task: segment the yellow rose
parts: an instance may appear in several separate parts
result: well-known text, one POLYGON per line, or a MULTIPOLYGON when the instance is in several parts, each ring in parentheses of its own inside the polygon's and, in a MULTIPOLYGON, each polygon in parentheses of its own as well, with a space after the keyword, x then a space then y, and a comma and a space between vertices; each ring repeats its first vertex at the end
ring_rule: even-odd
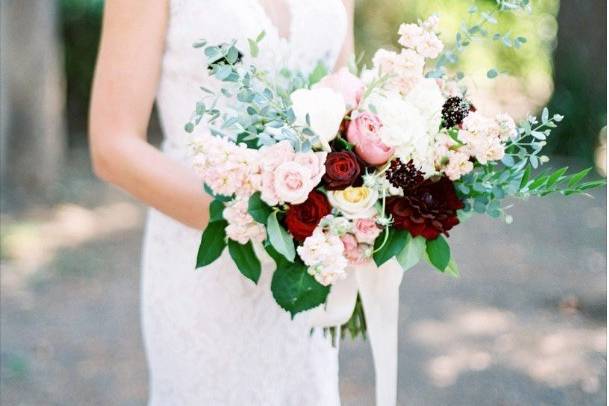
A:
POLYGON ((364 218, 374 216, 376 213, 374 205, 378 199, 378 192, 365 186, 360 187, 349 187, 343 190, 337 191, 332 191, 328 192, 328 198, 332 206, 340 210, 343 215, 348 218, 364 218))

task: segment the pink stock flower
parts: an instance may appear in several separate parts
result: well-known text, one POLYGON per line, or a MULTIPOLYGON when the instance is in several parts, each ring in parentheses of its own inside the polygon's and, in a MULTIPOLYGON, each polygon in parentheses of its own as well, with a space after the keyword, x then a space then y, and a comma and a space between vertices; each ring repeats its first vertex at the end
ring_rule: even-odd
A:
POLYGON ((239 198, 229 203, 223 211, 223 217, 227 220, 228 224, 225 230, 228 238, 238 242, 241 244, 245 244, 251 240, 252 241, 262 242, 266 237, 266 232, 265 228, 262 224, 256 223, 248 212, 248 199, 239 198))
POLYGON ((353 118, 350 123, 347 134, 347 138, 349 142, 355 145, 355 150, 359 157, 369 164, 374 165, 381 165, 387 162, 394 152, 394 148, 388 146, 381 141, 378 132, 382 124, 379 118, 373 114, 368 112, 364 112, 353 118))
POLYGON ((375 218, 359 218, 354 221, 353 230, 355 237, 358 242, 372 245, 382 230, 377 226, 375 218))
POLYGON ((364 84, 361 79, 349 72, 348 68, 344 67, 338 71, 323 78, 315 87, 327 87, 332 89, 342 95, 346 105, 353 109, 359 104, 364 90, 364 84))

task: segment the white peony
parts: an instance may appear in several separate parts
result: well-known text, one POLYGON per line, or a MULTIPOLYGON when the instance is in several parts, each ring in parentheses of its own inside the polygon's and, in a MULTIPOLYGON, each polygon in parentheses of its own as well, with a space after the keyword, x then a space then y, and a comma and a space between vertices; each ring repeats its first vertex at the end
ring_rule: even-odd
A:
POLYGON ((293 92, 290 96, 292 104, 292 108, 296 117, 296 124, 302 126, 306 126, 306 117, 309 116, 311 129, 319 136, 321 145, 315 146, 330 151, 329 142, 336 137, 341 123, 346 112, 345 102, 342 95, 332 89, 325 87, 318 87, 313 89, 299 89, 293 92))
POLYGON ((382 141, 387 145, 395 148, 397 156, 406 163, 411 159, 420 167, 423 161, 430 155, 430 137, 428 133, 428 122, 425 117, 417 107, 411 103, 405 100, 403 96, 396 92, 389 92, 385 94, 374 93, 369 99, 369 104, 373 105, 382 124, 379 134, 382 141))
POLYGON ((427 121, 429 130, 434 133, 440 130, 442 115, 442 109, 445 99, 439 86, 435 79, 426 78, 419 81, 417 83, 407 95, 405 100, 416 107, 427 121))

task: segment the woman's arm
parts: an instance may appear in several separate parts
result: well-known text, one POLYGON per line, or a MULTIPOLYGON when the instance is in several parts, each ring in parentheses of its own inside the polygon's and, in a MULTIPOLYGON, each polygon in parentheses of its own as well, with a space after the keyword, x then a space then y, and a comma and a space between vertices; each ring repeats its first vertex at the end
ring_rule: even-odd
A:
POLYGON ((89 123, 90 144, 94 171, 101 178, 123 189, 140 200, 185 224, 201 230, 208 221, 207 209, 210 199, 202 191, 200 181, 193 172, 186 167, 168 158, 146 141, 147 128, 158 84, 168 16, 168 0, 106 0, 104 13, 102 34, 93 87, 89 123))
POLYGON ((335 70, 348 65, 350 59, 354 53, 354 34, 353 30, 354 14, 354 0, 342 0, 346 10, 347 14, 347 32, 344 44, 342 48, 336 63, 335 70))

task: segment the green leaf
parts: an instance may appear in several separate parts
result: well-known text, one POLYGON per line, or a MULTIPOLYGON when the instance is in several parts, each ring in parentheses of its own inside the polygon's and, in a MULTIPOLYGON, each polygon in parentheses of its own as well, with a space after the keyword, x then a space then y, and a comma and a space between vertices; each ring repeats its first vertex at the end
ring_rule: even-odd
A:
POLYGON ((272 212, 272 208, 264 202, 261 198, 261 192, 257 192, 249 198, 248 207, 248 212, 257 223, 266 224, 269 216, 272 212))
POLYGON ((404 230, 399 230, 391 228, 384 232, 389 233, 384 244, 383 244, 385 236, 377 238, 375 242, 375 253, 373 254, 373 258, 377 266, 380 266, 401 252, 407 242, 410 235, 408 231, 404 230))
POLYGON ((209 208, 209 220, 210 222, 214 222, 219 220, 223 220, 223 212, 225 207, 222 201, 218 200, 213 200, 210 205, 209 208))
POLYGON ((407 241, 402 251, 395 257, 401 266, 404 271, 408 270, 418 263, 422 257, 425 251, 426 243, 425 239, 421 236, 413 237, 409 234, 408 235, 407 241))
POLYGON ((453 260, 455 259, 451 258, 445 270, 445 273, 456 278, 460 276, 460 274, 459 269, 457 263, 453 260))
POLYGON ((439 236, 433 240, 428 240, 426 244, 426 252, 429 258, 431 264, 436 268, 442 272, 444 272, 449 263, 451 254, 449 246, 447 242, 443 236, 439 236))
POLYGON ((241 273, 247 278, 256 283, 258 282, 261 272, 261 265, 259 260, 256 255, 251 242, 249 242, 243 245, 233 240, 228 240, 228 245, 229 253, 241 273))
POLYGON ((572 187, 576 185, 584 178, 585 178, 592 168, 587 168, 571 176, 568 182, 568 187, 572 187))
POLYGON ((283 227, 279 224, 276 212, 272 212, 267 219, 267 230, 269 241, 275 249, 289 261, 293 261, 295 257, 295 250, 293 240, 292 238, 283 227))
POLYGON ((527 184, 531 174, 531 167, 527 165, 523 174, 523 176, 521 180, 519 189, 523 189, 526 185, 527 184))
POLYGON ((314 69, 309 75, 308 80, 310 85, 312 85, 320 81, 322 78, 328 74, 328 70, 327 68, 323 63, 319 62, 314 69))
POLYGON ((228 196, 216 194, 213 191, 207 184, 204 184, 204 190, 207 194, 211 196, 216 200, 218 200, 222 202, 227 202, 231 200, 232 200, 232 196, 228 196))
POLYGON ((568 168, 569 167, 564 167, 560 169, 559 169, 549 176, 548 180, 547 181, 547 186, 553 186, 557 181, 562 180, 561 177, 567 172, 568 168))
POLYGON ((226 238, 225 229, 228 225, 227 221, 221 220, 219 221, 210 222, 202 234, 201 242, 198 250, 196 262, 196 268, 200 268, 210 264, 220 257, 226 245, 226 238))
POLYGON ((330 286, 324 286, 318 283, 312 275, 308 274, 306 266, 300 262, 294 263, 284 263, 280 266, 278 266, 273 275, 271 283, 271 290, 274 298, 279 305, 281 307, 290 313, 293 318, 297 313, 314 308, 324 303, 330 290, 330 286))

